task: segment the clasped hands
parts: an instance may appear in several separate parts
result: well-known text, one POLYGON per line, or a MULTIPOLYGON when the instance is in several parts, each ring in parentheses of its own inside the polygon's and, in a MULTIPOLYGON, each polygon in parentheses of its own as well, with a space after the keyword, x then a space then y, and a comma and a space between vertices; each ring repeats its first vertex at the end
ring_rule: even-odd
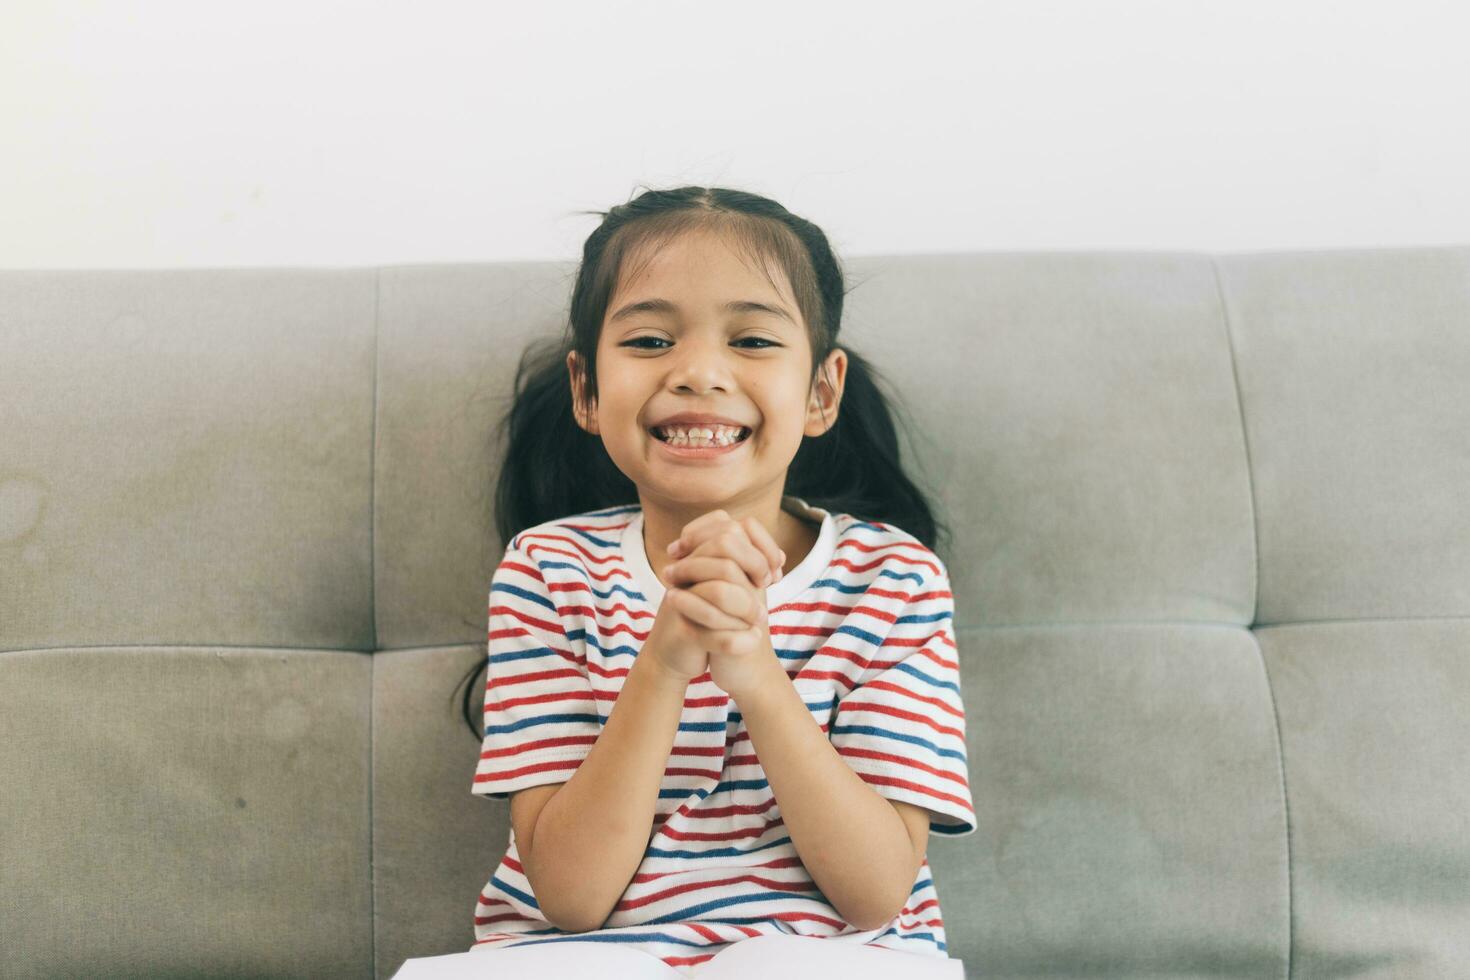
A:
POLYGON ((659 573, 666 590, 664 599, 680 617, 693 643, 708 654, 708 670, 714 683, 737 701, 769 684, 774 676, 786 677, 771 644, 764 588, 781 578, 785 556, 765 527, 753 517, 737 521, 722 510, 713 510, 688 523, 667 550, 674 560, 659 573))

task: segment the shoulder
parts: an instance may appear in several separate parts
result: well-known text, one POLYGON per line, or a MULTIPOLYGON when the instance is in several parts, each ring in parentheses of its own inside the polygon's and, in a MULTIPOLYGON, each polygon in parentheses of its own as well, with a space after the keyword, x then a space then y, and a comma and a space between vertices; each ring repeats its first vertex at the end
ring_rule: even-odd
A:
POLYGON ((549 520, 517 532, 507 544, 506 555, 519 554, 522 558, 538 562, 590 556, 599 552, 619 549, 622 529, 640 512, 638 505, 627 505, 579 513, 549 520))
POLYGON ((621 531, 639 509, 635 506, 591 511, 546 521, 524 529, 512 535, 492 576, 491 592, 504 604, 532 604, 556 611, 556 598, 599 574, 597 568, 619 549, 621 531))
POLYGON ((908 532, 894 524, 866 520, 846 514, 836 515, 838 534, 839 555, 845 552, 851 567, 868 569, 863 578, 878 586, 900 586, 908 589, 948 589, 948 570, 944 563, 933 550, 908 532))

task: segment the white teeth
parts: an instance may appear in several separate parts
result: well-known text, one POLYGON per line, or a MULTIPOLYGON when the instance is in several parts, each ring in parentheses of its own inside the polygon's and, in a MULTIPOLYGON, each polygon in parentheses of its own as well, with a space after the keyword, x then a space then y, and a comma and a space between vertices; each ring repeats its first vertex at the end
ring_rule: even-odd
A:
POLYGON ((738 441, 742 428, 721 426, 711 427, 663 427, 658 430, 669 444, 691 447, 726 446, 738 441))

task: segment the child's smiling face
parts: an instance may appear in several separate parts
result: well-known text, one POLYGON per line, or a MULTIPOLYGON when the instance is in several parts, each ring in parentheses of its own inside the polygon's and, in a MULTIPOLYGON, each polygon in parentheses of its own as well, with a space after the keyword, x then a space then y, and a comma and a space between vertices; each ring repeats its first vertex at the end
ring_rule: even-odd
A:
MULTIPOLYGON (((769 267, 777 288, 714 233, 701 230, 677 236, 634 277, 619 283, 607 305, 597 349, 598 399, 590 417, 578 414, 583 429, 599 434, 611 458, 651 501, 673 511, 700 513, 719 507, 742 513, 778 506, 787 470, 804 436, 822 434, 836 421, 846 354, 834 349, 826 362, 831 385, 819 374, 814 390, 810 386, 812 353, 807 328, 783 271, 773 262, 769 267), (650 429, 658 422, 685 411, 715 414, 751 429, 749 437, 729 451, 701 458, 682 457, 660 442, 650 429), (730 303, 761 304, 771 309, 728 309, 730 303)), ((580 407, 580 388, 574 353, 567 360, 580 407)), ((638 269, 636 255, 627 264, 638 269)))

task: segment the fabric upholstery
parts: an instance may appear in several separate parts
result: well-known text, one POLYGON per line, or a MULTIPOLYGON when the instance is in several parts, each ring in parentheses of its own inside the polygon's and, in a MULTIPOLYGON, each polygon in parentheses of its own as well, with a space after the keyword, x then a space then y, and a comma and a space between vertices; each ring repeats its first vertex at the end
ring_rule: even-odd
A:
MULTIPOLYGON (((929 847, 951 947, 972 976, 1450 977, 1470 971, 1470 246, 1257 253, 990 253, 852 258, 843 342, 876 362, 911 429, 904 458, 952 533, 936 548, 952 574, 977 834, 929 847)), ((469 949, 476 893, 508 843, 509 806, 468 793, 480 743, 464 724, 456 682, 485 655, 486 589, 504 546, 492 528, 500 419, 523 344, 561 331, 575 266, 537 262, 308 269, 2 271, 0 284, 0 977, 390 977, 405 958, 469 949)))

